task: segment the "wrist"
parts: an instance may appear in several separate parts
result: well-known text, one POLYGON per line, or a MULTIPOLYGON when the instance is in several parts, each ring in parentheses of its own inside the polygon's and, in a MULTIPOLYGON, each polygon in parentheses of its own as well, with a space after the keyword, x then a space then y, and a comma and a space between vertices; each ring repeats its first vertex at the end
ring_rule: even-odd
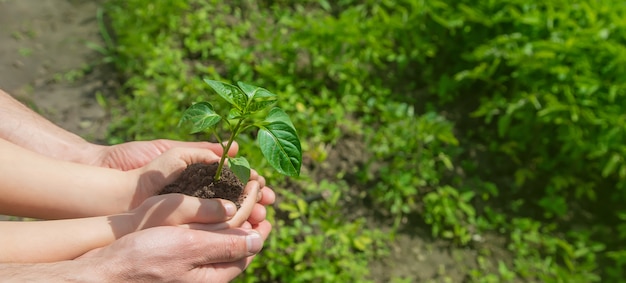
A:
POLYGON ((119 239, 125 236, 138 230, 142 222, 142 218, 133 211, 114 215, 108 217, 110 226, 115 240, 119 239))
POLYGON ((94 144, 87 141, 83 139, 83 142, 77 142, 75 151, 73 151, 73 158, 71 161, 78 163, 87 165, 100 166, 102 165, 104 157, 106 154, 107 146, 94 144))
POLYGON ((156 195, 153 193, 151 193, 153 185, 150 181, 150 178, 143 178, 146 180, 142 180, 142 175, 147 174, 151 174, 148 172, 144 172, 143 167, 138 169, 128 171, 124 171, 128 176, 128 186, 132 186, 133 189, 128 191, 132 191, 133 193, 128 203, 127 211, 136 210, 144 201, 150 197, 156 195))

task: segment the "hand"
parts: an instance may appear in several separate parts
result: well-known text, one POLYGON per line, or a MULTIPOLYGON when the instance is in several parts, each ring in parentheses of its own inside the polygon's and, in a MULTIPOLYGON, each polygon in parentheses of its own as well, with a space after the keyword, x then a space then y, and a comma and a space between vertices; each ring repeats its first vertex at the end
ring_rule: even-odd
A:
POLYGON ((156 195, 167 185, 173 183, 187 166, 194 163, 204 163, 209 164, 219 162, 220 157, 216 155, 213 151, 207 149, 187 147, 175 147, 158 156, 146 165, 138 169, 136 169, 128 172, 134 176, 135 188, 130 206, 131 209, 136 207, 149 197, 156 195))
MULTIPOLYGON (((218 162, 219 158, 214 152, 204 149, 178 147, 169 150, 145 166, 131 172, 139 175, 137 189, 134 193, 133 199, 130 207, 131 209, 136 207, 149 197, 156 195, 164 186, 173 182, 179 177, 181 172, 190 164, 199 162, 204 163, 211 163, 218 162)), ((265 209, 264 205, 269 205, 273 203, 275 199, 275 194, 270 188, 265 186, 265 178, 261 176, 254 170, 252 170, 250 181, 246 184, 245 193, 255 197, 250 199, 255 199, 258 204, 254 205, 250 204, 241 206, 246 207, 253 213, 248 212, 244 214, 250 215, 250 223, 255 224, 265 219, 265 209)), ((244 219, 235 221, 241 223, 244 219)))
POLYGON ((266 210, 265 206, 272 205, 275 201, 275 194, 273 190, 269 187, 265 186, 266 182, 264 177, 260 175, 254 170, 252 170, 251 175, 251 180, 257 181, 259 185, 260 189, 257 195, 257 202, 254 206, 247 220, 250 224, 255 225, 265 220, 266 216, 266 210))
POLYGON ((123 214, 111 216, 109 221, 114 230, 117 238, 133 232, 159 226, 176 226, 188 228, 199 226, 208 229, 208 225, 215 224, 220 224, 232 218, 238 212, 235 204, 230 201, 221 199, 202 199, 180 194, 167 194, 150 197, 135 209, 123 214))
MULTIPOLYGON (((157 226, 172 226, 197 227, 193 223, 202 223, 203 229, 216 230, 241 227, 246 221, 251 225, 255 225, 265 220, 266 214, 265 206, 274 203, 275 193, 269 188, 264 186, 265 179, 253 171, 252 178, 246 185, 243 193, 247 195, 238 211, 232 202, 221 199, 200 199, 180 194, 169 194, 150 197, 135 209, 129 212, 132 217, 130 223, 134 223, 130 230, 135 231, 157 226)), ((130 221, 122 220, 123 224, 130 221)))
POLYGON ((99 268, 98 272, 104 276, 102 281, 117 282, 228 282, 244 271, 253 258, 261 249, 264 241, 271 230, 271 226, 266 220, 254 226, 254 230, 246 229, 230 229, 213 232, 175 227, 156 227, 130 234, 105 247, 91 251, 75 260, 99 268))
MULTIPOLYGON (((136 141, 108 146, 98 146, 94 152, 96 156, 91 158, 91 164, 97 166, 118 169, 126 171, 139 168, 146 165, 162 154, 170 149, 180 147, 203 149, 207 149, 212 151, 220 157, 223 153, 223 149, 221 145, 216 143, 200 142, 185 142, 162 139, 149 141, 136 141)), ((228 152, 229 156, 234 156, 238 150, 238 146, 235 141, 228 152)))

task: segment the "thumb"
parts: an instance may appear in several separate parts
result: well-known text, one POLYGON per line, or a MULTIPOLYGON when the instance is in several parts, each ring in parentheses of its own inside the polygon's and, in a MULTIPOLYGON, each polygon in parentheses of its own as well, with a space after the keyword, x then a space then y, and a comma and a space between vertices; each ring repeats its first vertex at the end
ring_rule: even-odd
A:
POLYGON ((234 262, 256 254, 261 251, 265 237, 257 231, 250 229, 227 229, 229 230, 214 231, 210 233, 196 230, 190 230, 201 233, 202 236, 195 239, 195 256, 190 257, 192 266, 200 266, 218 263, 234 262))

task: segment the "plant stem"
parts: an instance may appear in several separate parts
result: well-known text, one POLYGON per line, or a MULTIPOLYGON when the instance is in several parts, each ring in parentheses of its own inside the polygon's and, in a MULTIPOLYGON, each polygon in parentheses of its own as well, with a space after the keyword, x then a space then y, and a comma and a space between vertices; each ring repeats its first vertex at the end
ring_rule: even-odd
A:
POLYGON ((214 178, 215 181, 219 181, 221 177, 222 170, 226 159, 228 155, 228 152, 234 141, 236 136, 239 134, 239 131, 244 120, 245 119, 240 119, 235 127, 232 132, 232 135, 230 136, 228 141, 226 145, 223 149, 224 149, 214 178))

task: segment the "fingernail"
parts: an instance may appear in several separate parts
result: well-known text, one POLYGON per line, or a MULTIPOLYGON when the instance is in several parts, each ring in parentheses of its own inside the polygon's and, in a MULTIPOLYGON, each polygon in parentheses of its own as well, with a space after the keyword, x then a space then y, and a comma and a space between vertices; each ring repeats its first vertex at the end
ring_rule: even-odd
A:
POLYGON ((224 206, 226 214, 226 216, 228 216, 230 217, 235 215, 237 210, 235 204, 228 202, 229 203, 225 203, 224 206))
POLYGON ((257 232, 253 230, 249 232, 249 233, 246 237, 246 239, 247 249, 250 255, 258 253, 262 248, 263 242, 261 235, 257 232))

